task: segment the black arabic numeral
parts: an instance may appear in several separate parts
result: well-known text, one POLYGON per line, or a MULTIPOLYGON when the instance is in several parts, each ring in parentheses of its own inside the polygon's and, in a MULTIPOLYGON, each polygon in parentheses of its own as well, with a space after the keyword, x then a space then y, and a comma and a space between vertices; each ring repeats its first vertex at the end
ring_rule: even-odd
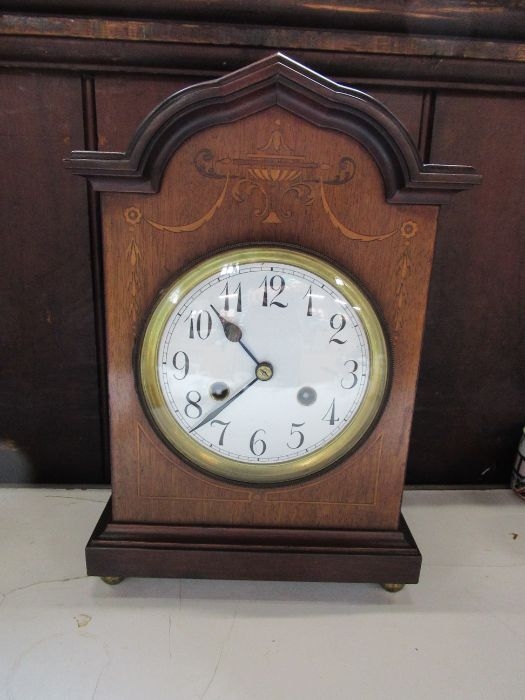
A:
POLYGON ((258 288, 264 287, 262 306, 267 308, 268 304, 268 288, 267 277, 265 277, 262 284, 258 288))
POLYGON ((223 426, 223 428, 221 432, 218 444, 219 446, 223 446, 224 441, 224 437, 227 427, 230 425, 231 421, 229 422, 224 422, 217 419, 213 420, 210 424, 212 426, 216 424, 223 426))
POLYGON ((348 376, 343 377, 341 380, 341 387, 344 389, 351 389, 355 387, 358 381, 358 377, 357 375, 358 369, 358 365, 357 361, 353 360, 347 360, 344 364, 345 367, 350 366, 353 368, 348 370, 348 376), (351 376, 350 383, 345 383, 345 378, 347 378, 351 376))
POLYGON ((189 337, 191 339, 198 337, 202 340, 207 339, 210 335, 212 327, 212 320, 211 315, 206 309, 198 312, 193 311, 186 317, 185 322, 190 320, 189 337))
POLYGON ((242 309, 241 286, 240 282, 237 286, 236 290, 232 293, 230 293, 229 288, 229 284, 227 281, 224 289, 221 293, 219 297, 224 298, 224 311, 226 312, 230 310, 230 297, 237 295, 236 311, 241 313, 242 309))
POLYGON ((189 330, 189 336, 190 340, 195 338, 194 319, 195 315, 195 311, 191 311, 188 315, 184 320, 184 322, 188 321, 188 319, 190 323, 189 330))
POLYGON ((339 344, 343 344, 347 342, 347 340, 342 340, 336 337, 345 327, 347 322, 344 316, 338 313, 333 315, 330 319, 330 326, 335 332, 331 337, 329 343, 333 342, 339 344))
POLYGON ((335 398, 334 398, 330 405, 329 409, 323 417, 322 420, 329 422, 329 424, 333 426, 334 424, 340 420, 340 419, 335 417, 335 398))
POLYGON ((203 340, 208 338, 211 332, 212 327, 212 323, 211 314, 207 311, 200 311, 197 317, 196 327, 198 336, 203 340), (205 314, 207 321, 203 324, 202 319, 205 314))
POLYGON ((295 445, 291 445, 288 441, 287 445, 290 449, 294 449, 294 450, 298 449, 303 445, 305 438, 304 434, 299 430, 294 430, 295 428, 299 428, 305 425, 305 422, 299 424, 293 423, 290 432, 291 436, 295 435, 299 435, 299 442, 295 445))
POLYGON ((256 438, 257 434, 261 433, 265 434, 267 432, 263 429, 258 429, 252 434, 250 441, 250 449, 252 453, 256 456, 261 456, 266 450, 267 446, 265 442, 262 438, 256 438))
POLYGON ((307 316, 311 317, 313 314, 312 292, 312 286, 311 284, 307 292, 304 296, 303 298, 309 297, 308 298, 307 316))
POLYGON ((191 419, 198 419, 202 414, 202 409, 199 403, 202 398, 201 394, 195 390, 191 390, 186 395, 186 401, 188 402, 184 409, 186 416, 191 419), (192 398, 191 394, 196 395, 197 398, 192 398))
POLYGON ((187 354, 183 351, 179 350, 174 354, 173 359, 173 365, 176 371, 175 374, 175 378, 178 380, 183 380, 187 375, 189 371, 189 359, 187 354), (183 358, 182 363, 177 359, 178 357, 183 358), (178 373, 182 373, 182 376, 179 376, 178 373))
POLYGON ((264 287, 262 307, 265 307, 274 305, 281 308, 286 308, 289 304, 275 300, 285 291, 285 279, 280 275, 273 275, 268 284, 268 277, 265 277, 259 288, 264 287), (273 298, 268 304, 268 286, 272 292, 276 292, 273 298))

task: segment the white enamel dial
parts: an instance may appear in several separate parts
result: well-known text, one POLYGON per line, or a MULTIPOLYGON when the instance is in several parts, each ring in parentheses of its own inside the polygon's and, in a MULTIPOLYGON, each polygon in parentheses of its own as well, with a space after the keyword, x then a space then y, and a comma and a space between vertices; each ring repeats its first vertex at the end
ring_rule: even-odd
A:
POLYGON ((282 482, 306 476, 328 466, 356 446, 371 426, 382 405, 388 382, 388 356, 382 328, 366 296, 352 280, 329 264, 313 256, 285 248, 260 247, 255 249, 235 249, 206 260, 173 284, 161 298, 148 323, 142 343, 139 373, 145 405, 156 427, 171 447, 197 465, 221 476, 248 482, 282 482))

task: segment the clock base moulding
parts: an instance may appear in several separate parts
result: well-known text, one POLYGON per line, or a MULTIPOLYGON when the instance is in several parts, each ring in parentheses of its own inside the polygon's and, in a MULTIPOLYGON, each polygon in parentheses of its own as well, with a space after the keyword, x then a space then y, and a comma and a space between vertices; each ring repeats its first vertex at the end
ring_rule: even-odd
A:
POLYGON ((418 583, 421 565, 421 554, 402 515, 397 530, 386 531, 252 528, 235 527, 189 526, 117 522, 112 520, 111 499, 105 509, 86 547, 87 574, 115 580, 127 577, 154 577, 337 582, 373 582, 418 583))

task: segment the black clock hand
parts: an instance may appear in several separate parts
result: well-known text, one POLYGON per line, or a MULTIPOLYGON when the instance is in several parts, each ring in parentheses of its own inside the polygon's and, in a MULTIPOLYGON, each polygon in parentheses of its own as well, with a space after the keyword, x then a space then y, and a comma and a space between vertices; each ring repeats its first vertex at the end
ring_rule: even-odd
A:
POLYGON ((209 414, 198 424, 192 428, 189 432, 191 433, 195 431, 204 425, 212 420, 224 410, 229 405, 250 388, 253 384, 259 380, 257 376, 230 398, 225 402, 215 409, 209 414))
POLYGON ((218 317, 221 322, 225 336, 230 342, 238 342, 243 349, 258 366, 259 362, 247 347, 242 341, 242 331, 240 327, 224 318, 215 308, 211 303, 210 305, 212 309, 218 317))

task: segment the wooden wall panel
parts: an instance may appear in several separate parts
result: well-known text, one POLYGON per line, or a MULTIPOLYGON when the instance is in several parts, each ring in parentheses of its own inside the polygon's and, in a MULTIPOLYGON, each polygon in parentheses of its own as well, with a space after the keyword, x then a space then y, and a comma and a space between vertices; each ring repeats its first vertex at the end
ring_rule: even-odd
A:
POLYGON ((85 182, 64 170, 61 160, 74 148, 84 147, 81 80, 75 77, 7 72, 0 76, 0 141, 2 145, 2 167, 0 175, 1 220, 0 291, 0 317, 2 321, 2 338, 0 348, 0 482, 94 482, 103 481, 99 400, 93 314, 89 227, 85 182))
POLYGON ((125 151, 141 121, 163 100, 175 92, 187 86, 207 78, 191 79, 170 78, 158 79, 143 76, 123 77, 106 77, 97 78, 95 84, 98 142, 98 150, 110 150, 125 151))
POLYGON ((416 146, 419 142, 420 138, 421 124, 423 113, 423 103, 425 92, 421 90, 386 88, 380 86, 356 85, 355 87, 368 93, 383 103, 401 122, 405 126, 416 146))
POLYGON ((279 49, 319 71, 375 94, 402 120, 427 159, 476 165, 485 178, 483 187, 460 195, 442 210, 409 462, 408 483, 433 484, 507 484, 520 427, 524 423, 523 332, 523 197, 524 85, 523 9, 503 0, 475 6, 467 0, 433 3, 422 0, 408 7, 387 8, 381 0, 374 3, 335 3, 272 2, 250 6, 238 0, 201 0, 174 5, 168 1, 123 0, 78 2, 37 0, 7 3, 19 14, 5 13, 0 19, 0 136, 2 149, 1 202, 0 311, 3 322, 0 362, 0 480, 97 483, 104 480, 101 440, 105 406, 100 401, 97 373, 104 371, 96 346, 92 296, 99 282, 88 240, 96 199, 87 197, 84 184, 62 168, 61 158, 73 148, 125 149, 138 123, 159 101, 181 87, 237 68, 279 49), (82 82, 96 86, 82 109, 82 82))
POLYGON ((434 162, 467 163, 475 166, 483 175, 484 183, 470 192, 459 195, 441 210, 439 226, 409 463, 409 479, 412 483, 455 484, 492 484, 507 481, 522 426, 525 422, 525 173, 523 146, 525 134, 525 99, 464 93, 460 94, 439 94, 436 99, 431 157, 434 162))

